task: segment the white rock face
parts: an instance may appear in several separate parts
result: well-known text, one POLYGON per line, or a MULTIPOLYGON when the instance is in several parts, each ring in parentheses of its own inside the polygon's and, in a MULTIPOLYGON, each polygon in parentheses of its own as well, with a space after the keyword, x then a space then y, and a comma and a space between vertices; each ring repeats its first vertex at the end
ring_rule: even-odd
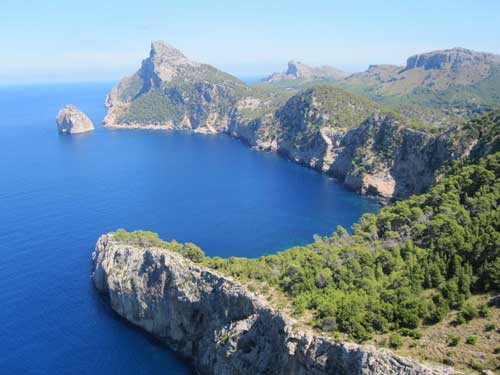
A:
POLYGON ((263 81, 270 82, 301 79, 323 79, 340 80, 350 75, 350 74, 330 66, 312 67, 301 62, 292 60, 288 62, 288 66, 286 72, 274 73, 265 79, 263 81))
POLYGON ((60 110, 57 115, 56 120, 59 132, 63 133, 74 134, 82 133, 87 132, 94 130, 93 124, 89 118, 82 112, 73 105, 69 104, 60 110))
POLYGON ((92 276, 96 288, 108 297, 112 308, 124 318, 152 334, 192 363, 197 374, 216 375, 255 375, 262 374, 285 375, 443 375, 457 374, 453 369, 422 364, 397 356, 390 351, 349 343, 339 343, 310 331, 295 329, 297 321, 276 311, 262 298, 250 292, 238 282, 209 270, 200 267, 176 253, 163 249, 132 246, 115 241, 112 234, 100 236, 93 254, 94 269, 92 276))

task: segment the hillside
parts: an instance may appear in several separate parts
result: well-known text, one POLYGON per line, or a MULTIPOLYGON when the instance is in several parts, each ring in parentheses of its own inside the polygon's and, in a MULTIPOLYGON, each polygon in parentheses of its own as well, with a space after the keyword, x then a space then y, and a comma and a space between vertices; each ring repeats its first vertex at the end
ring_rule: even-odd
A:
POLYGON ((364 72, 353 74, 338 84, 349 90, 369 97, 409 116, 439 127, 444 127, 454 122, 456 118, 468 118, 499 106, 500 100, 500 56, 461 48, 435 51, 409 57, 405 66, 381 65, 372 65, 364 72))
POLYGON ((366 71, 352 74, 345 77, 330 78, 318 75, 307 78, 288 74, 272 75, 266 80, 251 86, 295 93, 317 84, 330 84, 339 86, 355 94, 367 97, 386 107, 403 114, 413 126, 426 131, 437 132, 442 131, 462 120, 474 117, 500 106, 500 55, 474 51, 462 48, 446 49, 410 56, 404 66, 382 64, 369 66, 366 71))

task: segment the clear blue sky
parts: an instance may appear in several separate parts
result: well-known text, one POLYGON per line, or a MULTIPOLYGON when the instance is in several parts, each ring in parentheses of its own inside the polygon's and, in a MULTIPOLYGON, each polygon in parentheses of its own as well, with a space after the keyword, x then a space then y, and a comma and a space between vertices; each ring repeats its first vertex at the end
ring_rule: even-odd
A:
POLYGON ((294 1, 266 0, 240 1, 96 0, 66 1, 0 0, 0 48, 2 55, 0 62, 0 83, 66 81, 114 80, 134 72, 148 52, 151 40, 164 39, 183 51, 189 58, 214 65, 238 76, 255 76, 283 70, 288 60, 297 59, 310 64, 328 64, 352 71, 365 69, 368 64, 383 63, 403 64, 408 56, 416 53, 458 46, 500 54, 500 0, 367 1, 322 1, 308 0, 294 1))

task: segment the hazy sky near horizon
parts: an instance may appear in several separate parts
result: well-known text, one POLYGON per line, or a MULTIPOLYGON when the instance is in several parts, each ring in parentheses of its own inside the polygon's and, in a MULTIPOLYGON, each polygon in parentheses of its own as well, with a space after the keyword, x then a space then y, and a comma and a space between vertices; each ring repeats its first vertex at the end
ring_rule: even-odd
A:
POLYGON ((132 73, 140 66, 140 62, 148 53, 151 40, 162 39, 177 47, 191 59, 210 64, 241 77, 260 76, 285 69, 288 60, 295 59, 314 65, 328 64, 350 71, 364 70, 369 64, 387 63, 403 65, 408 56, 421 52, 458 46, 500 54, 500 0, 367 1, 303 1, 265 1, 257 0, 242 2, 221 0, 217 1, 115 0, 50 0, 1 0, 0 45, 0 84, 43 82, 115 80, 132 73))

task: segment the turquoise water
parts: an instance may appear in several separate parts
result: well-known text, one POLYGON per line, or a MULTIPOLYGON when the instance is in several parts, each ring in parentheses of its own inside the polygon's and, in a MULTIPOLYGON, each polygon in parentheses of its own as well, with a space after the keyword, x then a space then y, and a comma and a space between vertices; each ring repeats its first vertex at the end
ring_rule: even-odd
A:
POLYGON ((94 290, 90 281, 91 253, 99 235, 118 228, 154 230, 164 239, 195 242, 210 255, 253 257, 311 241, 313 234, 330 234, 338 224, 348 227, 363 213, 379 210, 375 202, 349 192, 328 177, 289 162, 273 154, 254 152, 226 135, 206 136, 183 133, 105 130, 99 125, 105 113, 103 98, 113 84, 0 87, 0 302, 0 373, 8 374, 189 374, 189 369, 171 353, 140 332, 116 317, 94 290), (55 115, 58 109, 68 103, 73 103, 88 114, 96 126, 96 132, 74 136, 59 135, 56 130, 55 115))

